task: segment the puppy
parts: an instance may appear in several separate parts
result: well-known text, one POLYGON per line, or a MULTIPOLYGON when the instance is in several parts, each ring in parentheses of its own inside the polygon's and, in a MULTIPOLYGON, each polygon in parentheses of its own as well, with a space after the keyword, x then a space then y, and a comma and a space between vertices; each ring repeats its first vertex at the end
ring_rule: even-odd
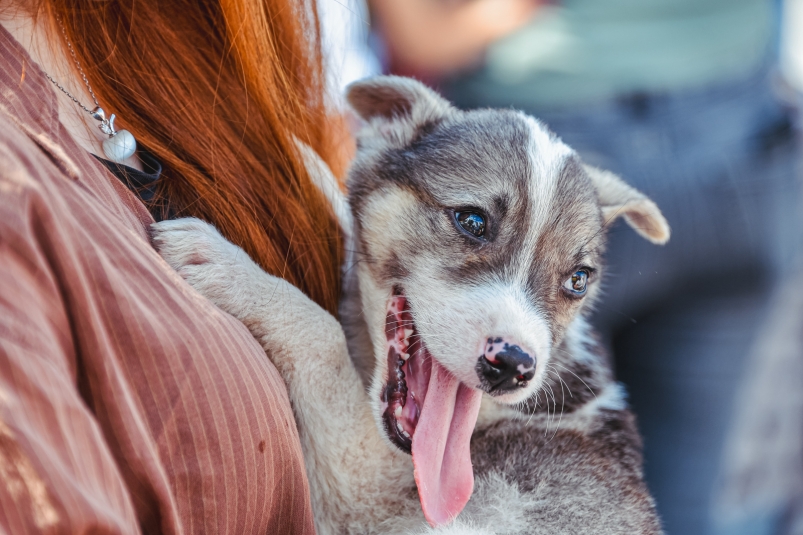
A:
POLYGON ((584 317, 600 290, 605 228, 620 215, 642 236, 658 245, 669 239, 669 226, 654 203, 610 173, 584 165, 576 153, 534 119, 516 111, 459 111, 417 81, 395 77, 380 77, 351 85, 347 99, 366 123, 358 135, 358 151, 348 177, 349 213, 328 170, 308 148, 302 148, 313 176, 332 200, 349 243, 340 323, 289 283, 267 274, 208 224, 190 218, 154 224, 154 243, 163 257, 192 287, 248 326, 286 381, 302 441, 318 534, 352 533, 661 534, 653 503, 642 479, 640 441, 633 418, 584 317))

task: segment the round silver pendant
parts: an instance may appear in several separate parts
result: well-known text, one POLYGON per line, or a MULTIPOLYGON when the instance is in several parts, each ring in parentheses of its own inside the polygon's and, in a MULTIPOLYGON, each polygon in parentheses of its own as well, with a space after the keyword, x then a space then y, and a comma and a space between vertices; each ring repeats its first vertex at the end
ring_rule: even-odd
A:
POLYGON ((119 130, 111 137, 103 141, 102 148, 105 155, 108 159, 117 163, 122 163, 133 155, 136 150, 136 142, 134 137, 128 130, 119 130))

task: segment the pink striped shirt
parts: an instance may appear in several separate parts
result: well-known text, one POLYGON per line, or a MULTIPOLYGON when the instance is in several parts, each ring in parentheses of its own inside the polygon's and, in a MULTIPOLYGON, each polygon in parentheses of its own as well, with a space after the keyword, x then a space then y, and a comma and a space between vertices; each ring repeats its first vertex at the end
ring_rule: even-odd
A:
POLYGON ((164 263, 148 242, 147 228, 153 221, 144 206, 94 158, 79 147, 59 123, 55 90, 19 44, 0 26, 0 531, 7 533, 256 533, 313 534, 309 492, 297 432, 283 381, 245 327, 201 297, 164 263))

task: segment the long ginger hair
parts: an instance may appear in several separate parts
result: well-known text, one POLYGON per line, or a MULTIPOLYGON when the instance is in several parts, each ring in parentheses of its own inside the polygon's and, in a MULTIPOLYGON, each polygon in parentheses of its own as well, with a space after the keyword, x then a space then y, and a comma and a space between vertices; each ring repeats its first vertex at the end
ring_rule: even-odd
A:
POLYGON ((330 158, 317 19, 314 2, 302 0, 38 0, 52 22, 61 18, 86 75, 103 106, 121 117, 120 126, 129 129, 140 143, 160 160, 164 169, 154 206, 178 216, 196 216, 213 224, 231 241, 240 246, 268 272, 287 279, 323 307, 335 314, 339 290, 340 232, 329 205, 311 181, 294 142, 294 137, 308 144, 326 160, 330 158))

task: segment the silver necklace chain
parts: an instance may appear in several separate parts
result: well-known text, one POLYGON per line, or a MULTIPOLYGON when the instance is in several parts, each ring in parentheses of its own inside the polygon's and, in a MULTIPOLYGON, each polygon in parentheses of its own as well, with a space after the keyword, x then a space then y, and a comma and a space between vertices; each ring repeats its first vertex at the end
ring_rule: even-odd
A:
MULTIPOLYGON (((89 92, 96 107, 100 107, 99 103, 96 97, 76 55, 72 45, 66 33, 66 29, 61 19, 58 19, 61 29, 61 31, 72 58, 89 92)), ((84 110, 91 115, 93 114, 93 110, 89 109, 85 106, 74 96, 46 72, 45 73, 46 77, 59 89, 84 110)))
POLYGON ((92 117, 99 122, 98 127, 105 134, 109 136, 102 144, 104 154, 111 160, 119 163, 124 161, 136 152, 136 141, 133 135, 126 130, 114 130, 115 115, 113 114, 107 119, 104 111, 101 107, 81 66, 71 42, 67 35, 65 26, 62 20, 58 18, 62 34, 74 62, 96 107, 92 111, 88 108, 60 84, 48 73, 44 72, 47 79, 92 117))

